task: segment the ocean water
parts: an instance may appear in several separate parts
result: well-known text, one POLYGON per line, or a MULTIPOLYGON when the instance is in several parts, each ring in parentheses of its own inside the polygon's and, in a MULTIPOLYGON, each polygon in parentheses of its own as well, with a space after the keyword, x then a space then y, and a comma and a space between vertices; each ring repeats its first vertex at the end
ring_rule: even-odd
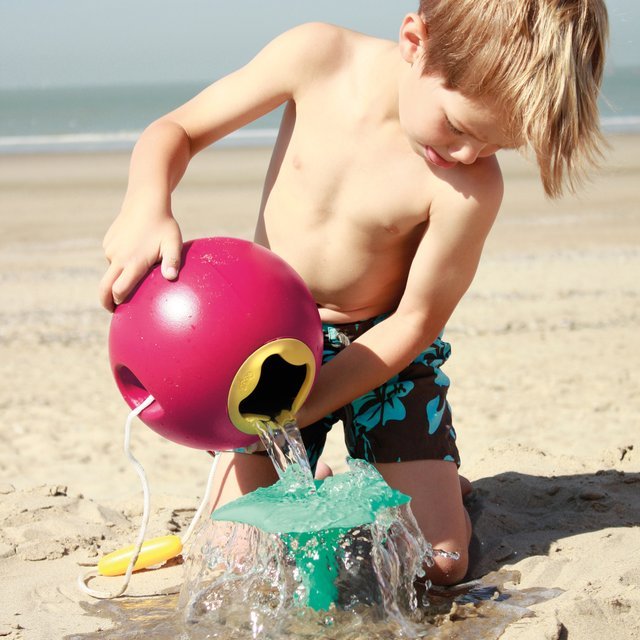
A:
MULTIPOLYGON (((143 129, 155 119, 182 104, 201 91, 206 84, 179 84, 70 87, 56 87, 0 90, 0 154, 42 152, 130 150, 143 129)), ((278 109, 223 140, 218 144, 259 146, 272 144, 275 140, 282 110, 278 109)))
MULTIPOLYGON (((130 149, 144 127, 156 118, 181 104, 202 90, 206 85, 189 84, 65 87, 0 90, 0 153, 123 150, 130 149)), ((608 72, 605 79, 600 107, 604 131, 610 133, 640 132, 640 67, 621 67, 608 72)), ((280 108, 222 140, 217 144, 236 146, 265 146, 274 143, 281 114, 280 108)))

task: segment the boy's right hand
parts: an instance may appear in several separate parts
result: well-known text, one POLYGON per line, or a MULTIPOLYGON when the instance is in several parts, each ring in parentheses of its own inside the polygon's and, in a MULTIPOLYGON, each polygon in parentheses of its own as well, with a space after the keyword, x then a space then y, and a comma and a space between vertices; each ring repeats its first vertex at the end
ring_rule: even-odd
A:
POLYGON ((168 280, 176 280, 180 266, 182 246, 182 238, 179 226, 170 211, 158 215, 157 210, 150 216, 141 215, 138 209, 134 214, 124 208, 106 233, 103 244, 106 257, 110 264, 100 283, 99 291, 100 301, 107 310, 114 311, 115 306, 123 302, 139 282, 154 265, 161 261, 161 274, 168 280))

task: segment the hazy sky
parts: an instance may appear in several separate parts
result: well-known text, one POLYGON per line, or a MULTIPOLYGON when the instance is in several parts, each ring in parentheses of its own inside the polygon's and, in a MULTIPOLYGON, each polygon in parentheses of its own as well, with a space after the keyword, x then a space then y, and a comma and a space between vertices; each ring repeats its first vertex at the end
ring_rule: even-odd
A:
MULTIPOLYGON (((168 81, 203 81, 210 80, 243 64, 276 34, 296 24, 311 20, 331 22, 383 37, 395 39, 402 17, 417 6, 417 0, 241 0, 234 2, 219 0, 0 0, 0 87, 129 83, 168 81)), ((640 0, 608 0, 612 34, 609 62, 615 65, 640 65, 640 0)))

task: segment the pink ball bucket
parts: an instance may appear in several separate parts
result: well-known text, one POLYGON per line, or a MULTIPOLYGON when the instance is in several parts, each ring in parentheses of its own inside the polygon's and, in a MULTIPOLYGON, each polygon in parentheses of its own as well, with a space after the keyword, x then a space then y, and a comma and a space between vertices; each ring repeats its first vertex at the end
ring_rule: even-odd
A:
POLYGON ((151 394, 156 400, 139 415, 143 422, 165 438, 190 447, 219 451, 244 447, 256 442, 256 420, 276 420, 284 414, 296 412, 307 397, 321 363, 323 341, 318 310, 310 292, 301 278, 287 263, 266 248, 245 240, 217 237, 185 242, 178 280, 171 282, 162 277, 159 266, 153 268, 126 302, 117 307, 111 322, 109 344, 111 366, 119 390, 130 408, 138 406, 151 394))

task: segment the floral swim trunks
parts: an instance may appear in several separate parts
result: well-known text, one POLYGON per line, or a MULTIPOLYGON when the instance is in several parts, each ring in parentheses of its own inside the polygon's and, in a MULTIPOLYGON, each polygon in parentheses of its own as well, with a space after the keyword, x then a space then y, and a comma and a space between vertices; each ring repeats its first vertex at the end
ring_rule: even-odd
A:
MULTIPOLYGON (((452 461, 459 466, 460 462, 449 404, 446 398, 450 380, 439 368, 450 356, 450 345, 439 337, 407 367, 383 385, 360 397, 321 420, 300 430, 313 471, 325 445, 327 434, 339 419, 344 425, 346 447, 351 457, 382 463, 430 459, 452 461)), ((324 343, 323 364, 329 361, 351 342, 389 315, 385 314, 372 319, 348 324, 323 324, 324 343)))

